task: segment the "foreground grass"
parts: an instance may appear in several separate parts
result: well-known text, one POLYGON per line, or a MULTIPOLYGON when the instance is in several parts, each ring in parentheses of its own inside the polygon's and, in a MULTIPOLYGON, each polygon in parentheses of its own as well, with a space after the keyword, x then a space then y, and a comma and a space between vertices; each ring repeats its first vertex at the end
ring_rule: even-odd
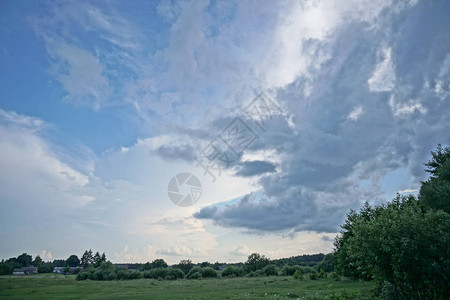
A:
POLYGON ((290 277, 231 278, 192 280, 160 281, 149 279, 118 281, 76 281, 74 276, 54 275, 37 275, 33 276, 0 276, 0 299, 7 299, 137 299, 230 299, 254 299, 258 298, 279 299, 330 299, 333 290, 338 295, 345 291, 347 293, 356 293, 357 297, 351 299, 370 299, 370 290, 374 287, 373 283, 346 280, 338 282, 330 279, 311 280, 307 279, 300 281, 290 277))

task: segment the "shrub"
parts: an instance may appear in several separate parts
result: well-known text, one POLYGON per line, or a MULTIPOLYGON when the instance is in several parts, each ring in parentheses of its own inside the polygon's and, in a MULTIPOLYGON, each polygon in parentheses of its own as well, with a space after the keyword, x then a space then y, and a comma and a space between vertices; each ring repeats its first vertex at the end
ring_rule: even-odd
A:
POLYGON ((302 280, 304 278, 303 276, 303 272, 302 274, 301 270, 298 270, 294 272, 293 277, 296 279, 302 280))
POLYGON ((107 276, 103 275, 105 276, 105 280, 117 280, 118 277, 116 273, 115 272, 111 272, 108 274, 105 275, 107 276))
POLYGON ((222 277, 240 277, 244 275, 245 273, 244 269, 240 267, 229 266, 221 273, 222 277))
POLYGON ((232 276, 236 277, 235 272, 236 272, 235 270, 236 268, 232 266, 227 266, 227 267, 221 274, 222 277, 234 277, 232 276))
POLYGON ((138 271, 133 271, 129 273, 129 279, 141 279, 143 277, 143 273, 138 271))
POLYGON ((265 266, 262 270, 265 275, 268 276, 278 275, 278 269, 276 265, 272 264, 265 266))
POLYGON ((82 272, 84 273, 78 273, 76 277, 76 280, 84 280, 88 279, 88 273, 86 272, 82 272))
POLYGON ((287 276, 293 276, 296 270, 293 266, 289 266, 288 265, 284 266, 281 270, 281 274, 287 276))
POLYGON ((340 276, 337 272, 333 272, 331 275, 331 278, 335 280, 336 281, 340 281, 340 276))
POLYGON ((321 278, 327 278, 327 275, 323 269, 321 269, 319 274, 318 277, 321 278))
POLYGON ((185 274, 181 269, 177 268, 169 268, 167 274, 165 278, 166 279, 170 280, 183 279, 185 274))
POLYGON ((256 270, 258 271, 253 271, 247 274, 246 277, 260 277, 265 275, 263 271, 261 270, 256 270))
POLYGON ((97 270, 93 272, 92 276, 92 280, 100 280, 98 281, 104 280, 103 271, 98 269, 97 270))
POLYGON ((313 269, 313 268, 306 266, 301 266, 300 269, 301 270, 303 274, 309 274, 313 269))
POLYGON ((168 273, 168 269, 164 268, 156 268, 149 271, 149 278, 157 279, 161 278, 165 278, 166 277, 168 273))
POLYGON ((314 269, 312 269, 309 274, 309 278, 312 280, 317 280, 319 276, 318 275, 317 271, 314 269))
POLYGON ((187 279, 201 279, 202 277, 202 273, 200 268, 196 267, 195 267, 191 269, 186 276, 187 279))
POLYGON ((131 273, 127 270, 123 268, 121 268, 117 270, 116 269, 117 279, 121 280, 125 280, 129 279, 129 273, 131 273))
POLYGON ((216 278, 218 277, 218 273, 213 269, 210 267, 206 267, 202 269, 201 270, 201 274, 203 278, 216 278))

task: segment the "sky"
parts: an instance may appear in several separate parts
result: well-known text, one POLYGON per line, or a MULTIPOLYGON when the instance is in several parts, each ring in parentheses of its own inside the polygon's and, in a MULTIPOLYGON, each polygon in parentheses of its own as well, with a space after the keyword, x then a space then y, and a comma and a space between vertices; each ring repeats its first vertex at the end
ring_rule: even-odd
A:
POLYGON ((333 240, 350 209, 358 209, 366 201, 374 205, 389 201, 397 194, 417 194, 421 180, 428 178, 423 166, 439 143, 450 145, 450 1, 369 1, 203 1, 0 1, 0 258, 10 258, 25 252, 50 260, 81 254, 87 249, 104 252, 112 262, 146 262, 161 258, 172 264, 181 260, 233 262, 243 261, 254 251, 273 258, 333 251, 333 240), (184 183, 185 174, 200 183, 189 205, 180 205, 173 195, 193 195, 193 184, 184 183), (174 177, 178 191, 167 192, 174 177))

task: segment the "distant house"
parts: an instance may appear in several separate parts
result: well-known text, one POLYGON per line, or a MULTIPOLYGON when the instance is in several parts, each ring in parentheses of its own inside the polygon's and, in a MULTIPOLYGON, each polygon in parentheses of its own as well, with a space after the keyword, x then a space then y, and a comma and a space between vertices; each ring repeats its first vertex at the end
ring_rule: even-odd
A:
POLYGON ((54 267, 53 273, 64 274, 66 267, 54 267))
POLYGON ((38 268, 33 266, 31 266, 27 267, 17 268, 13 270, 13 275, 20 275, 37 274, 38 272, 38 268))
POLYGON ((62 274, 76 274, 80 273, 84 271, 84 268, 82 267, 70 267, 66 273, 66 267, 54 267, 53 273, 62 274))

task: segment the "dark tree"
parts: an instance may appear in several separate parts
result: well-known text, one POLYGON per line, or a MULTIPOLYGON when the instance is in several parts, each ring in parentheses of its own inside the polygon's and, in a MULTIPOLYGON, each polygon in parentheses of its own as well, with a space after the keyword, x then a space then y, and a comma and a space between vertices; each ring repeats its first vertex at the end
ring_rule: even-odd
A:
POLYGON ((180 262, 176 267, 180 269, 186 274, 190 271, 190 269, 194 266, 191 260, 187 259, 189 260, 181 260, 180 262))
POLYGON ((81 257, 80 264, 85 268, 87 268, 91 262, 92 259, 88 251, 86 250, 81 257))
POLYGON ((166 262, 162 259, 156 259, 151 263, 151 267, 152 269, 157 268, 167 268, 168 266, 166 262))
POLYGON ((37 267, 38 267, 42 264, 43 260, 42 259, 38 254, 33 261, 33 263, 32 264, 37 267))
POLYGON ((450 148, 446 147, 447 148, 443 148, 441 144, 438 144, 437 149, 435 152, 431 151, 432 157, 432 159, 428 161, 428 162, 424 164, 427 168, 425 171, 430 173, 434 176, 438 171, 439 167, 443 165, 446 161, 450 159, 450 148))
POLYGON ((428 167, 427 172, 431 173, 431 177, 426 181, 422 183, 420 190, 419 199, 423 206, 434 209, 441 209, 450 214, 450 148, 443 148, 439 144, 436 152, 432 152, 432 158, 429 162, 425 164, 428 167))
POLYGON ((102 262, 101 257, 99 253, 100 252, 96 252, 93 258, 93 263, 95 268, 96 267, 100 266, 101 262, 102 262))
POLYGON ((71 255, 66 261, 66 265, 70 266, 71 267, 78 267, 80 265, 80 261, 78 257, 75 255, 71 255))
POLYGON ((262 269, 270 263, 270 260, 263 255, 261 255, 257 253, 252 253, 254 254, 249 255, 247 260, 245 264, 247 269, 250 271, 254 271, 262 269))
POLYGON ((17 263, 21 265, 19 266, 28 266, 32 264, 32 256, 27 254, 28 253, 24 253, 20 255, 19 255, 16 260, 17 263))
POLYGON ((66 264, 66 260, 62 259, 57 259, 53 261, 53 262, 54 267, 64 267, 68 266, 66 264))

